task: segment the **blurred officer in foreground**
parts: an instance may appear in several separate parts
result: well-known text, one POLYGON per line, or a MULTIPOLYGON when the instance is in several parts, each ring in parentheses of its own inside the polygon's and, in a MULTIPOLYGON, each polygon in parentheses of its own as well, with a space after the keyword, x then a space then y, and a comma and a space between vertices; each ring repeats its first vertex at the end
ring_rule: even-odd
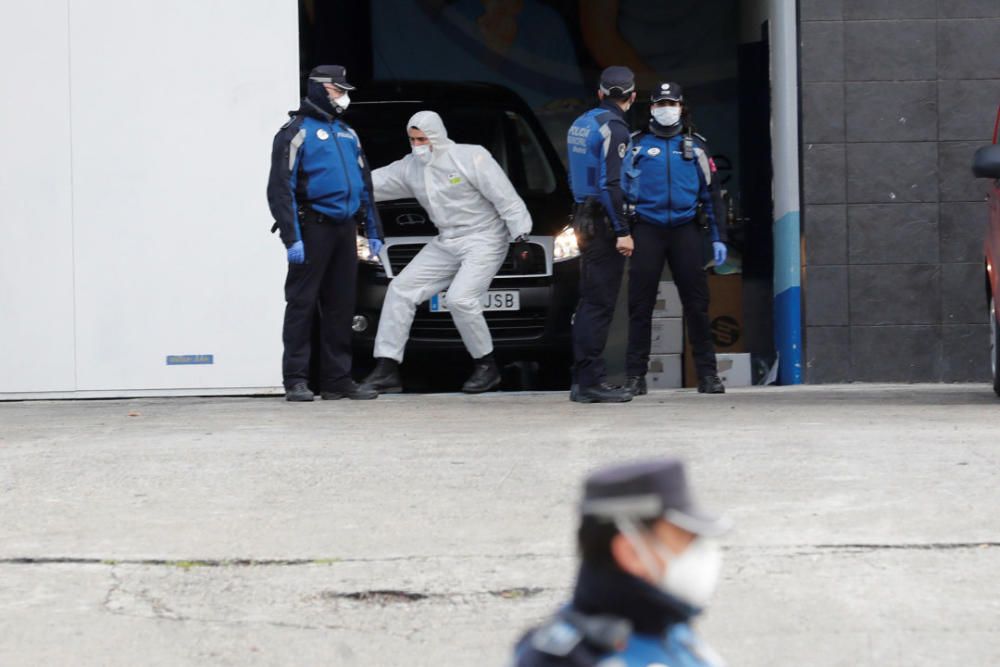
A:
POLYGON ((651 117, 647 130, 639 132, 632 138, 623 167, 624 188, 635 245, 629 268, 629 334, 626 358, 626 388, 635 395, 647 394, 646 376, 651 346, 651 321, 664 262, 668 263, 679 292, 698 377, 698 393, 722 394, 726 391, 718 373, 708 314, 709 292, 705 267, 710 260, 717 266, 726 262, 727 250, 716 219, 712 164, 703 138, 682 122, 683 98, 681 86, 665 81, 654 89, 651 96, 651 117), (711 238, 712 258, 704 257, 704 235, 711 238))
POLYGON ((369 168, 356 133, 338 117, 348 108, 350 86, 343 66, 329 65, 316 67, 309 75, 307 96, 274 138, 267 195, 275 226, 287 250, 288 270, 285 286, 283 381, 288 401, 313 401, 313 395, 308 386, 313 321, 318 309, 321 314, 321 393, 323 399, 376 399, 377 392, 359 387, 350 377, 352 357, 351 343, 357 269, 357 223, 363 220, 372 255, 381 251, 383 236, 374 203, 369 168))
POLYGON ((633 252, 633 242, 623 211, 623 197, 621 187, 621 167, 629 142, 629 129, 624 115, 636 98, 634 76, 628 67, 612 66, 602 72, 598 94, 600 105, 577 118, 568 131, 569 180, 575 202, 574 225, 581 250, 580 297, 573 324, 574 371, 570 400, 583 403, 631 401, 633 395, 624 389, 607 384, 603 354, 619 291, 626 259, 633 252))
POLYGON ((660 461, 631 464, 601 470, 586 479, 578 541, 582 561, 572 601, 544 624, 526 634, 516 646, 513 664, 519 667, 552 667, 563 665, 614 667, 644 667, 663 664, 672 667, 717 667, 724 664, 717 654, 699 640, 689 623, 707 606, 720 575, 721 553, 714 538, 729 531, 729 520, 703 512, 692 500, 682 463, 674 458, 660 461))

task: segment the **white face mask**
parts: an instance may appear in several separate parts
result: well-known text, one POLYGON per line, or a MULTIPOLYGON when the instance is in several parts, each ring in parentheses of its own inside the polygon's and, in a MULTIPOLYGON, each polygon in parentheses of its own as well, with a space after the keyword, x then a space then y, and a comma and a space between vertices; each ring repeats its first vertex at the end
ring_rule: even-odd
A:
POLYGON ((412 147, 412 153, 423 163, 429 162, 432 156, 430 146, 425 144, 426 145, 416 145, 412 147))
POLYGON ((673 107, 652 107, 651 113, 654 120, 661 125, 666 126, 673 126, 679 122, 681 114, 681 109, 678 105, 673 107))
POLYGON ((716 542, 708 538, 698 537, 679 555, 674 554, 656 539, 651 546, 638 533, 634 525, 628 526, 623 524, 618 527, 636 550, 644 566, 650 574, 658 577, 657 585, 667 594, 695 608, 702 609, 706 607, 715 591, 720 577, 722 561, 721 550, 716 542), (653 551, 667 564, 665 572, 661 571, 653 557, 653 551), (653 574, 660 571, 659 575, 653 574))
POLYGON ((339 107, 340 111, 344 111, 349 107, 350 101, 349 94, 345 91, 340 97, 336 98, 330 98, 331 102, 335 107, 339 107))

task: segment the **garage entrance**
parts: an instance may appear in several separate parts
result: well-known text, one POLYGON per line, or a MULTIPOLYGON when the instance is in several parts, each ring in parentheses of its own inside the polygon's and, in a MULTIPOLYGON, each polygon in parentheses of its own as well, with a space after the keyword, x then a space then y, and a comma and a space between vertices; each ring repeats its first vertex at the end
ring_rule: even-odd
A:
MULTIPOLYGON (((593 105, 599 71, 611 64, 625 64, 638 74, 639 100, 630 112, 632 128, 644 127, 648 118, 647 92, 660 80, 681 82, 698 132, 706 137, 717 167, 728 208, 726 219, 732 259, 711 278, 713 328, 719 352, 750 353, 752 379, 758 383, 775 361, 774 272, 770 71, 767 21, 778 4, 768 0, 627 0, 615 2, 578 2, 574 0, 374 0, 365 3, 300 0, 300 60, 303 77, 315 64, 344 63, 351 81, 360 88, 397 83, 412 91, 412 81, 464 83, 484 82, 508 88, 526 103, 561 160, 565 161, 566 130, 575 117, 593 105)), ((606 356, 611 370, 622 372, 626 334, 625 303, 622 298, 606 356)), ((402 127, 386 127, 379 130, 401 140, 402 127)), ((381 141, 364 135, 362 141, 381 141)))

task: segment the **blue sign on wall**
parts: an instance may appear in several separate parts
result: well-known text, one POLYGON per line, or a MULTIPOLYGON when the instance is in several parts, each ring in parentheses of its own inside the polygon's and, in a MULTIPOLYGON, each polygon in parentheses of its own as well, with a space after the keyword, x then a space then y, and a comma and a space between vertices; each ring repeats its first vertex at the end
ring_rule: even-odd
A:
POLYGON ((166 363, 168 366, 175 365, 210 365, 214 364, 214 355, 208 354, 203 354, 199 355, 168 355, 166 358, 166 363))

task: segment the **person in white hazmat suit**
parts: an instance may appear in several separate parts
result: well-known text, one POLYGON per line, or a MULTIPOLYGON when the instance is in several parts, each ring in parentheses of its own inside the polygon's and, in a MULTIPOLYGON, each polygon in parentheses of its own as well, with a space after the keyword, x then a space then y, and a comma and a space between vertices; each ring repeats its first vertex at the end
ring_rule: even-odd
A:
POLYGON ((440 292, 447 292, 446 303, 467 350, 474 359, 474 371, 462 389, 468 393, 481 393, 497 388, 502 377, 493 355, 493 343, 483 312, 483 299, 507 255, 511 242, 524 241, 533 226, 529 212, 500 166, 485 148, 477 145, 457 144, 449 139, 442 119, 434 111, 421 111, 412 116, 406 127, 413 153, 372 172, 375 202, 414 197, 429 215, 439 232, 391 282, 381 312, 374 350, 377 366, 362 384, 383 394, 402 391, 399 368, 417 306, 440 292))

